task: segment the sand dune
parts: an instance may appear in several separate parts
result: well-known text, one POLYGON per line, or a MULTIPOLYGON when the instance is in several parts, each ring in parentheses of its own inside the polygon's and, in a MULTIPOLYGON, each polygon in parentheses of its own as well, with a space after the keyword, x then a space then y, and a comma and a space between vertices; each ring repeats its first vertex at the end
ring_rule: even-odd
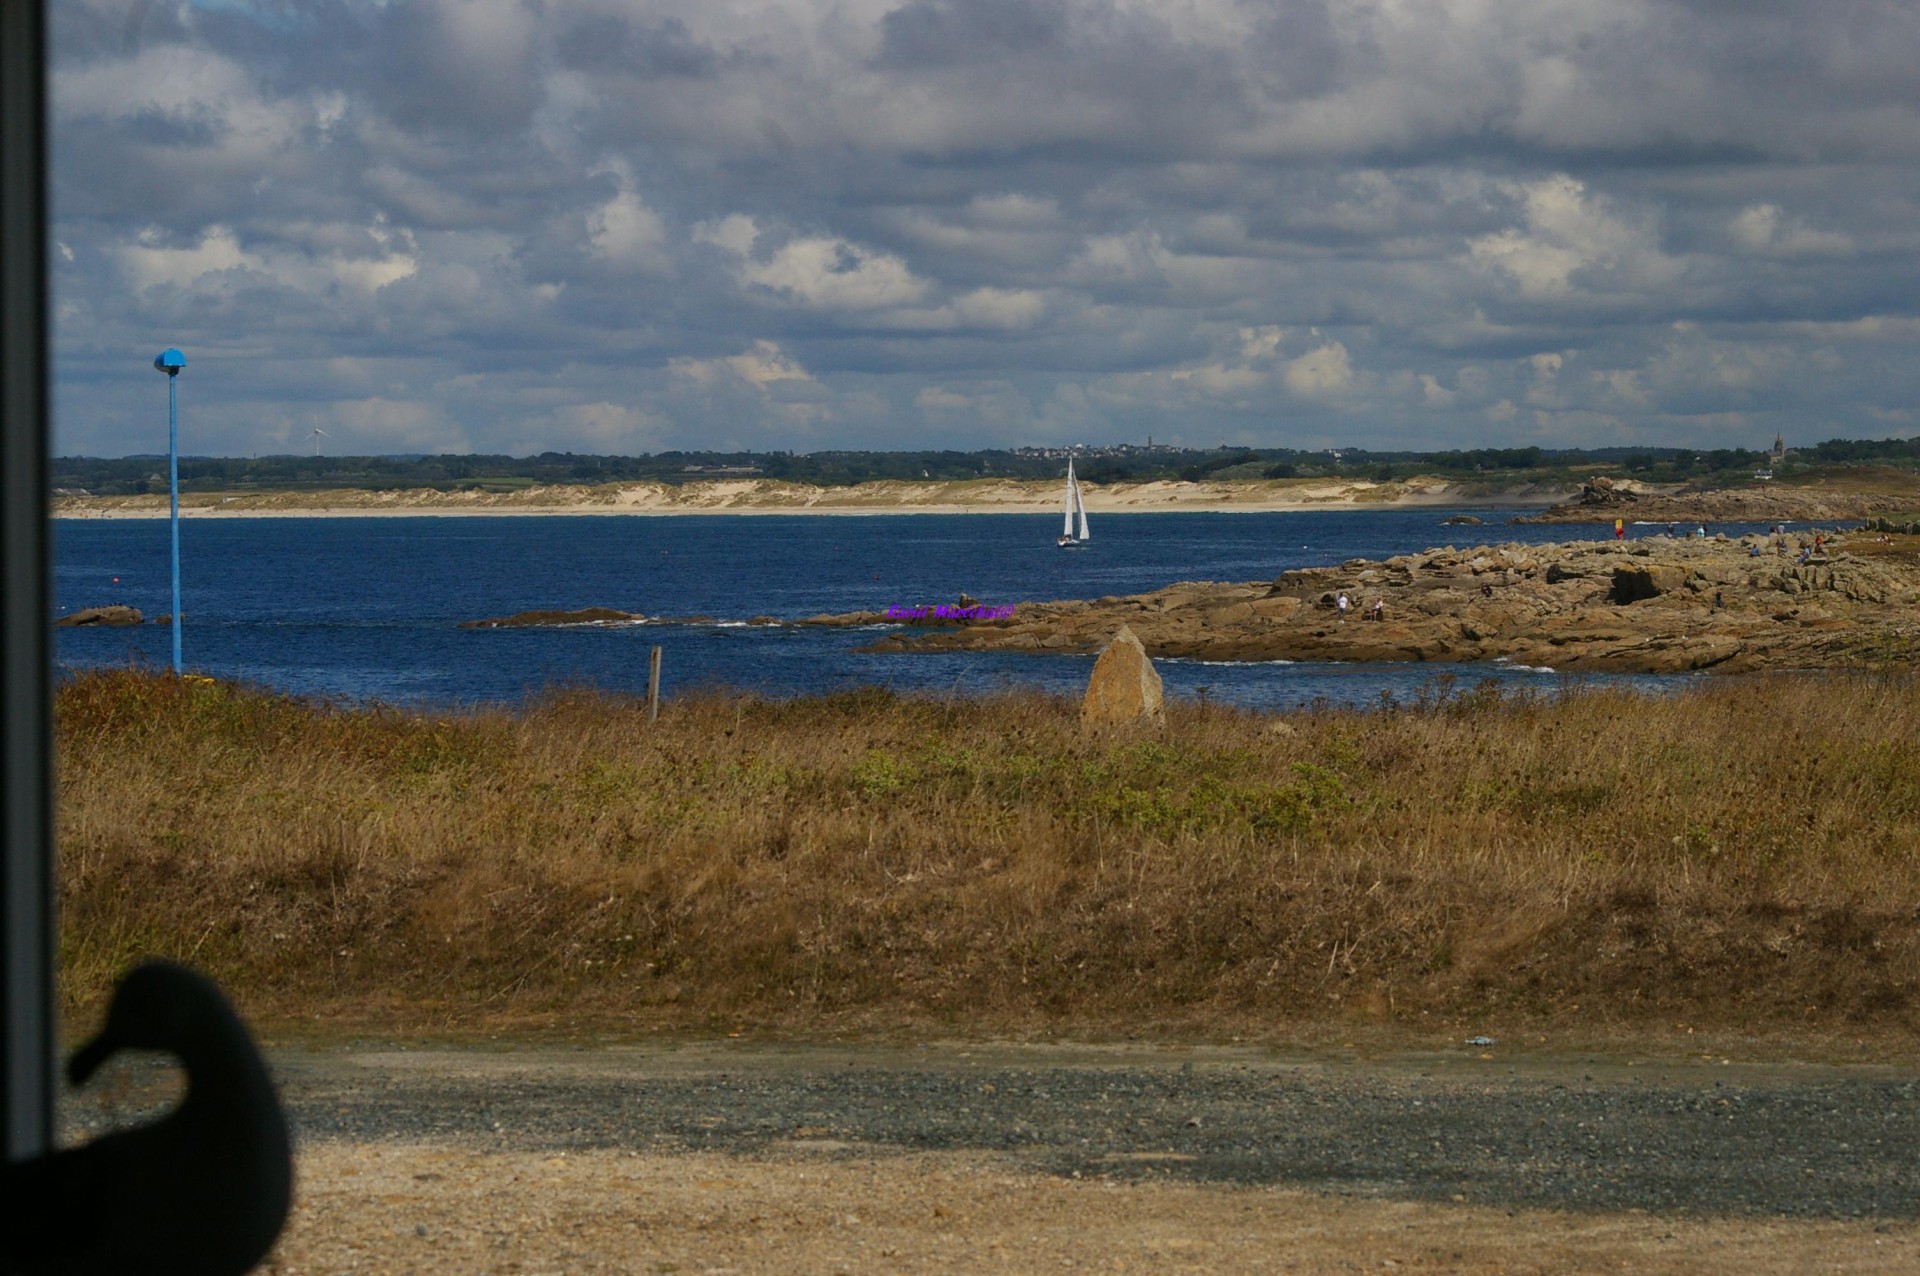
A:
MULTIPOLYGON (((946 482, 877 481, 839 488, 751 478, 667 484, 552 485, 507 492, 472 490, 445 492, 431 489, 185 494, 180 498, 183 518, 238 517, 501 514, 745 514, 1052 513, 1060 509, 1061 489, 1057 482, 998 479, 946 482)), ((1570 494, 1560 486, 1520 485, 1494 494, 1437 478, 1415 478, 1402 482, 1339 481, 1320 479, 1083 485, 1092 515, 1173 511, 1280 512, 1331 508, 1469 504, 1540 508, 1570 494)), ((164 493, 135 496, 62 496, 53 501, 54 516, 73 518, 151 518, 168 516, 168 501, 164 493)))

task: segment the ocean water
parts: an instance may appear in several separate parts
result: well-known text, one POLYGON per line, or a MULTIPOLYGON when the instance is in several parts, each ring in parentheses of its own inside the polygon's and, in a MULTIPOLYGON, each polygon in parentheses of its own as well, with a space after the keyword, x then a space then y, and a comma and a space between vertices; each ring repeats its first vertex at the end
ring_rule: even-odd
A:
MULTIPOLYGON (((1057 515, 395 517, 186 520, 181 525, 185 663, 190 669, 307 695, 417 705, 507 702, 560 685, 644 695, 650 646, 663 647, 663 694, 720 686, 777 695, 809 694, 871 685, 920 694, 969 694, 1015 687, 1078 695, 1093 657, 1018 653, 870 654, 853 650, 876 634, 853 630, 747 626, 744 621, 954 601, 962 591, 989 605, 1146 592, 1182 580, 1267 580, 1286 570, 1439 547, 1611 537, 1610 527, 1506 525, 1510 511, 1393 510, 1268 514, 1167 513, 1096 517, 1093 544, 1080 552, 1056 548, 1057 515), (575 609, 596 606, 698 620, 634 626, 465 631, 459 622, 537 608, 575 609), (1485 526, 1443 526, 1444 517, 1474 511, 1485 526)), ((1559 674, 1498 665, 1226 664, 1171 660, 1157 662, 1171 694, 1269 708, 1414 698, 1449 674, 1465 687, 1487 678, 1539 688, 1567 685, 1559 674)), ((54 531, 57 610, 125 602, 154 618, 170 610, 166 520, 56 520, 54 531)), ((152 624, 133 629, 58 629, 55 658, 66 669, 130 663, 166 667, 171 631, 152 624)), ((1685 679, 1585 677, 1581 681, 1672 687, 1685 679)))

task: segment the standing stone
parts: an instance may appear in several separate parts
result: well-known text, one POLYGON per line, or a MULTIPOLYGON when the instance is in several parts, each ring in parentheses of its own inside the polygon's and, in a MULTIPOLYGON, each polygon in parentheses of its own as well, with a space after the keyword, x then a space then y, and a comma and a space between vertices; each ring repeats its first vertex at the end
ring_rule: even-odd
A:
POLYGON ((1165 719, 1163 683, 1139 641, 1124 624, 1096 661, 1082 707, 1083 724, 1098 726, 1121 725, 1142 722, 1163 723, 1165 719))

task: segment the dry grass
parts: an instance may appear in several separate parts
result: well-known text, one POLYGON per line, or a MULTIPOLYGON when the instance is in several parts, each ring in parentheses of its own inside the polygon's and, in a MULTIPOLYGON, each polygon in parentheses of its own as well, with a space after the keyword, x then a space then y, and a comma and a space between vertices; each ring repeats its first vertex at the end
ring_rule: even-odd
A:
POLYGON ((1592 691, 1555 702, 1442 692, 1389 713, 1329 710, 1276 717, 1178 704, 1164 733, 1126 738, 1083 734, 1073 704, 1035 696, 933 702, 870 692, 786 702, 716 696, 671 702, 652 728, 632 701, 562 693, 515 711, 436 715, 326 707, 239 688, 129 672, 90 672, 64 685, 57 702, 64 994, 71 1012, 91 1011, 118 970, 146 953, 187 958, 210 970, 264 1023, 472 1030, 543 1023, 620 1030, 684 1026, 1263 1033, 1285 1025, 1497 1016, 1504 1022, 1687 1023, 1728 1030, 1840 1026, 1906 1032, 1920 968, 1919 682, 1904 676, 1730 680, 1671 699, 1592 691))

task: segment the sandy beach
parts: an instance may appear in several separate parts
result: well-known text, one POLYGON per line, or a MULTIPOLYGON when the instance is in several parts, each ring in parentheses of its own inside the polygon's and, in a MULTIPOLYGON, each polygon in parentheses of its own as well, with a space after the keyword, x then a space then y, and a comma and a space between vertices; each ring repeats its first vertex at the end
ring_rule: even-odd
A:
MULTIPOLYGON (((871 515, 916 513, 1051 515, 1062 508, 1059 483, 980 480, 961 482, 873 482, 841 488, 743 478, 672 485, 651 483, 533 487, 513 492, 345 489, 309 492, 182 494, 182 518, 563 515, 786 514, 871 515)), ((1090 515, 1179 512, 1259 513, 1371 507, 1460 506, 1536 509, 1566 498, 1571 492, 1560 485, 1524 484, 1493 491, 1436 478, 1416 478, 1403 482, 1281 480, 1083 485, 1090 515)), ((169 512, 167 496, 163 493, 134 496, 58 496, 51 504, 55 518, 165 518, 169 512)))

